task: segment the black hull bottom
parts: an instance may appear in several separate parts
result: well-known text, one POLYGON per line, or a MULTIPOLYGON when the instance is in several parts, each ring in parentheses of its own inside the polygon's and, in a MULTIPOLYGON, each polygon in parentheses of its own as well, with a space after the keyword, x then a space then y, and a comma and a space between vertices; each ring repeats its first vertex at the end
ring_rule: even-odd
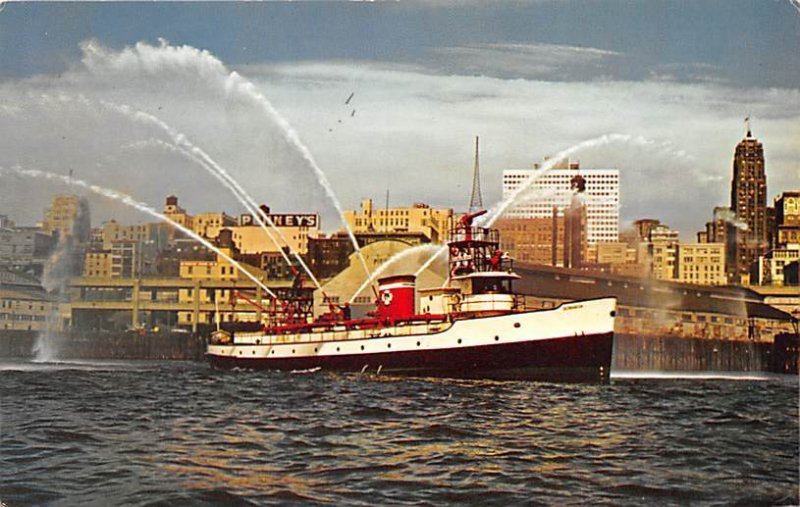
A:
POLYGON ((500 344, 454 349, 394 352, 354 355, 323 356, 271 359, 252 359, 206 354, 212 366, 219 368, 265 369, 291 371, 318 369, 322 371, 364 372, 394 375, 467 379, 518 380, 606 383, 609 379, 614 337, 613 333, 595 335, 568 337, 519 343, 500 344))

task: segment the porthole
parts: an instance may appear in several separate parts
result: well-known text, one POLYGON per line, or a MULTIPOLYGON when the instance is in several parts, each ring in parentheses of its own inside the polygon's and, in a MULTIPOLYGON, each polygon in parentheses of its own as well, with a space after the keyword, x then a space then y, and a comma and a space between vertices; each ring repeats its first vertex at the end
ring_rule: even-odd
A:
POLYGON ((514 323, 514 327, 516 328, 520 328, 521 326, 521 324, 517 322, 518 323, 514 323))
POLYGON ((387 348, 391 348, 391 344, 389 342, 387 345, 387 348))
POLYGON ((462 339, 459 338, 457 341, 458 344, 461 344, 462 343, 462 339))
POLYGON ((611 318, 612 317, 615 317, 616 315, 616 311, 612 310, 610 313, 611 318))
POLYGON ((294 354, 295 353, 295 349, 292 349, 292 353, 294 354))
POLYGON ((272 350, 271 353, 273 356, 275 354, 275 350, 272 350))
POLYGON ((495 341, 499 341, 499 336, 495 335, 497 336, 494 337, 495 341))
POLYGON ((242 355, 242 351, 240 349, 238 352, 239 355, 242 355))
POLYGON ((421 342, 417 341, 416 344, 418 346, 422 345, 421 344, 421 342))
POLYGON ((318 350, 317 348, 314 348, 314 349, 315 354, 318 350))
POLYGON ((337 347, 336 350, 338 353, 340 351, 340 347, 337 347))
POLYGON ((256 342, 257 345, 261 343, 260 339, 257 339, 256 342))
POLYGON ((252 355, 255 355, 256 351, 254 350, 252 350, 252 355))
POLYGON ((360 347, 363 352, 364 349, 364 345, 360 345, 362 346, 360 347))

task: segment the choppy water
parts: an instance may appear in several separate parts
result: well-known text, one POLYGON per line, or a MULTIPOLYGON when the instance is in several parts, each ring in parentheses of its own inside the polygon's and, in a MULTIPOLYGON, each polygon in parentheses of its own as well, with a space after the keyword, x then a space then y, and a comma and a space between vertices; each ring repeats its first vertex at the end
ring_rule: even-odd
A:
POLYGON ((409 505, 793 505, 798 503, 798 377, 773 377, 765 380, 741 379, 618 378, 606 386, 402 379, 357 375, 221 372, 191 363, 110 363, 0 364, 0 500, 10 507, 25 505, 409 505))

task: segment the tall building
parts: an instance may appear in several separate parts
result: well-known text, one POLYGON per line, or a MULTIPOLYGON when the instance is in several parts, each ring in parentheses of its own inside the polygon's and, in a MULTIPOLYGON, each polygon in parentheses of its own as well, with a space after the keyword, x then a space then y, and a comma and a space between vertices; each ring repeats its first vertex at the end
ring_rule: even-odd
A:
POLYGON ((734 281, 744 281, 748 278, 751 264, 768 250, 769 237, 767 229, 767 190, 763 148, 762 143, 753 137, 748 124, 747 136, 736 146, 733 164, 733 174, 731 190, 731 210, 735 215, 736 220, 745 225, 735 230, 736 251, 734 277, 734 281))
POLYGON ((61 238, 71 237, 79 242, 84 242, 89 240, 91 232, 89 205, 85 198, 74 195, 55 195, 50 207, 46 209, 42 229, 46 234, 57 235, 61 238))
POLYGON ((565 161, 545 173, 540 175, 539 164, 535 165, 534 169, 508 170, 503 171, 503 199, 508 198, 534 178, 526 190, 522 193, 517 205, 510 207, 504 216, 508 218, 544 218, 552 216, 553 206, 563 209, 569 206, 574 193, 571 187, 573 177, 579 174, 585 180, 586 237, 589 245, 605 242, 615 242, 619 240, 620 188, 619 171, 615 169, 581 169, 579 162, 565 161))

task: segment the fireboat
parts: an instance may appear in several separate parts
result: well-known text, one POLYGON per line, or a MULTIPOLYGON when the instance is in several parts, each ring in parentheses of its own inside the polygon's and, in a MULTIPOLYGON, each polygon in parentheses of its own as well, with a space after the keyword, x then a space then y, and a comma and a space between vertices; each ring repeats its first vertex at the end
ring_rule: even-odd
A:
POLYGON ((513 293, 513 282, 520 277, 513 270, 513 261, 499 249, 498 230, 474 226, 472 221, 486 210, 464 216, 450 233, 448 244, 449 276, 443 287, 416 290, 414 275, 396 275, 379 279, 374 311, 365 318, 352 319, 347 305, 330 304, 331 310, 314 320, 310 314, 298 323, 296 316, 288 322, 257 323, 244 329, 218 328, 209 336, 206 357, 215 368, 270 369, 288 371, 333 371, 443 378, 585 382, 608 383, 614 342, 615 297, 568 302, 551 309, 525 310, 523 296, 513 293))

